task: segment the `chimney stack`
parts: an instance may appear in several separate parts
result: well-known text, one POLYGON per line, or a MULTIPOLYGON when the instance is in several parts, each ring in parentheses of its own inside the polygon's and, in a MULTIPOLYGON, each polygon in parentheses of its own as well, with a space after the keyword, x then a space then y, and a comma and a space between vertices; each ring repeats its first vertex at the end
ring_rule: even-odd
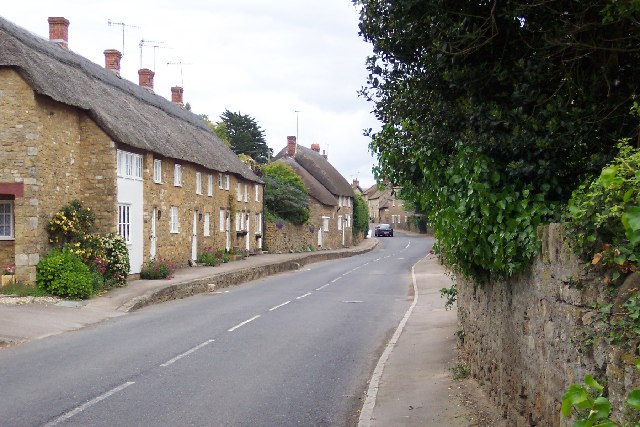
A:
POLYGON ((183 106, 183 89, 182 87, 174 86, 176 87, 171 87, 171 99, 172 103, 177 104, 175 105, 183 106))
POLYGON ((50 41, 54 42, 63 48, 68 50, 68 32, 69 22, 66 18, 62 17, 48 17, 49 29, 49 33, 50 41))
POLYGON ((153 79, 155 74, 152 70, 145 68, 138 70, 139 78, 139 85, 146 88, 147 89, 151 92, 153 92, 153 79))
POLYGON ((120 78, 120 63, 122 55, 120 51, 113 49, 109 49, 104 51, 105 59, 105 68, 112 71, 120 78))
POLYGON ((325 150, 323 150, 322 157, 323 155, 324 159, 327 159, 328 161, 328 156, 325 150))
POLYGON ((353 182, 352 187, 359 187, 359 180, 357 179, 353 179, 353 182))
POLYGON ((288 136, 287 139, 287 155, 290 157, 294 157, 296 153, 296 148, 297 144, 295 136, 288 136))
POLYGON ((320 145, 316 143, 312 144, 311 145, 311 150, 312 150, 317 153, 320 153, 320 145))

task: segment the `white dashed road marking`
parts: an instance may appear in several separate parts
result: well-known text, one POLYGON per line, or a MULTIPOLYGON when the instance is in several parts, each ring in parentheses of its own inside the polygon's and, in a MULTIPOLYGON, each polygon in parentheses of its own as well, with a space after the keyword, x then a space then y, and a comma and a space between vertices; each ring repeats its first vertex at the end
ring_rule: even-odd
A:
POLYGON ((287 301, 283 303, 274 307, 270 308, 269 311, 273 311, 286 305, 290 303, 292 301, 287 301))
POLYGON ((233 327, 228 330, 228 332, 232 332, 241 327, 255 320, 260 317, 262 317, 259 315, 257 315, 253 317, 233 327))
POLYGON ((209 340, 204 342, 179 355, 160 365, 162 367, 166 367, 172 364, 186 356, 196 351, 213 342, 215 340, 211 339, 209 340))
POLYGON ((298 298, 298 300, 306 297, 312 294, 311 293, 310 291, 309 293, 307 293, 303 295, 296 297, 297 300, 298 298))

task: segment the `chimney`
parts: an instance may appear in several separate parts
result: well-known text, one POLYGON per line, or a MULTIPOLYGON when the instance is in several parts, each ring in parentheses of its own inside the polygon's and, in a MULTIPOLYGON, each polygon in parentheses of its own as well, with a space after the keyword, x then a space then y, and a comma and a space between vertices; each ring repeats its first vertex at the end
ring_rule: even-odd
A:
POLYGON ((355 187, 359 187, 359 180, 357 179, 353 179, 353 182, 352 187, 357 188, 355 187))
POLYGON ((183 106, 183 89, 182 87, 174 86, 176 87, 171 87, 171 99, 172 103, 177 104, 175 105, 183 106))
POLYGON ((287 155, 290 157, 294 157, 296 153, 296 147, 297 145, 295 136, 288 136, 287 139, 287 155))
POLYGON ((54 42, 63 48, 68 50, 68 32, 69 22, 66 18, 62 17, 48 17, 49 29, 49 33, 50 41, 54 42))
POLYGON ((155 74, 152 70, 145 68, 138 70, 139 78, 139 85, 146 88, 147 89, 151 92, 153 92, 153 79, 155 74))
POLYGON ((313 144, 311 144, 311 150, 312 150, 317 153, 320 153, 320 145, 315 143, 313 144))
POLYGON ((105 68, 112 71, 120 78, 120 63, 122 55, 120 51, 113 49, 109 49, 104 51, 105 59, 105 68))
POLYGON ((327 159, 328 161, 328 156, 325 150, 323 150, 322 157, 323 155, 324 159, 327 159))

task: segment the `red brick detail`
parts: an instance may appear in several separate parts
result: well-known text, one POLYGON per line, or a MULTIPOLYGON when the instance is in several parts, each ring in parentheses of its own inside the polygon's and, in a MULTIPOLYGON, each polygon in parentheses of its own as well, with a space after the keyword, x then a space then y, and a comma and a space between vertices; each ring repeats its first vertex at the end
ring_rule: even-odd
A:
POLYGON ((290 157, 294 157, 296 152, 296 147, 297 143, 296 140, 296 136, 288 136, 287 139, 287 155, 290 157))
POLYGON ((122 55, 120 51, 113 49, 109 49, 104 51, 105 59, 105 68, 114 71, 116 75, 120 76, 121 62, 122 55))
POLYGON ((49 35, 50 41, 56 42, 58 44, 62 47, 68 50, 68 32, 69 22, 66 18, 62 17, 48 17, 49 29, 49 35))
POLYGON ((320 145, 316 143, 312 144, 311 145, 311 150, 313 150, 315 152, 320 153, 320 145))
POLYGON ((143 87, 145 87, 152 91, 153 91, 154 84, 153 79, 155 74, 152 70, 145 68, 138 70, 139 78, 139 85, 143 87))
POLYGON ((5 194, 14 195, 16 198, 24 196, 24 183, 0 183, 0 194, 5 194))
POLYGON ((183 89, 182 87, 174 86, 176 87, 171 87, 171 92, 172 96, 171 99, 172 103, 182 106, 183 104, 183 89))

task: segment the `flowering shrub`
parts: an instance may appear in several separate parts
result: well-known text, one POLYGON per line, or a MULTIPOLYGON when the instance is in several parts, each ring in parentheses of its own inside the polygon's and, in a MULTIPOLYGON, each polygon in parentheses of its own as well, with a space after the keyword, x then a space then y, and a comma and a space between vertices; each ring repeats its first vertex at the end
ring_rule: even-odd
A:
POLYGON ((11 265, 4 269, 3 275, 14 275, 15 273, 15 267, 11 265))
POLYGON ((216 266, 220 262, 220 258, 216 257, 213 248, 209 246, 200 254, 197 261, 199 264, 203 264, 209 266, 216 266))
POLYGON ((107 265, 104 275, 106 283, 108 287, 119 286, 125 286, 127 276, 130 270, 129 253, 124 238, 114 233, 100 237, 104 253, 104 259, 107 265))
POLYGON ((94 277, 87 266, 83 262, 79 256, 71 252, 63 250, 54 250, 41 260, 36 267, 36 282, 39 288, 44 290, 53 295, 63 297, 83 299, 91 296, 94 290, 94 277))
POLYGON ((93 213, 90 208, 83 207, 81 202, 77 200, 73 200, 56 212, 49 222, 47 229, 49 236, 49 242, 58 246, 62 246, 68 243, 73 243, 82 240, 84 236, 88 234, 94 222, 95 218, 93 213))
POLYGON ((175 271, 176 267, 174 264, 170 263, 162 257, 157 257, 157 258, 148 262, 142 269, 140 273, 140 278, 149 280, 164 279, 171 277, 175 271))

